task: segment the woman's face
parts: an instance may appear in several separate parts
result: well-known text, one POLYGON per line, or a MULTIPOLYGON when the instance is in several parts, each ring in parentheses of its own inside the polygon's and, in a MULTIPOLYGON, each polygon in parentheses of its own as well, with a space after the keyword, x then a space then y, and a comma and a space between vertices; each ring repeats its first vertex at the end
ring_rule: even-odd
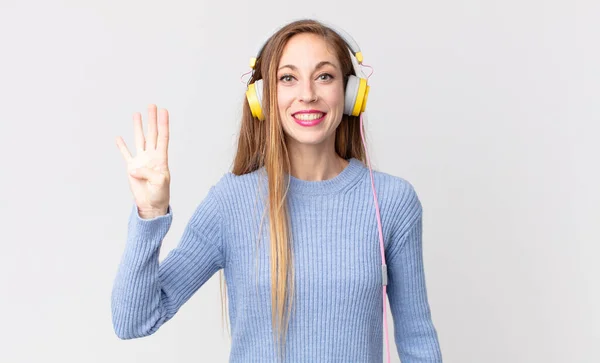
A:
POLYGON ((343 79, 340 64, 335 54, 330 52, 325 41, 320 36, 309 33, 301 33, 290 38, 284 49, 279 63, 277 75, 277 95, 279 111, 288 146, 311 145, 319 145, 334 148, 335 136, 335 131, 342 119, 344 104, 344 92, 343 79))

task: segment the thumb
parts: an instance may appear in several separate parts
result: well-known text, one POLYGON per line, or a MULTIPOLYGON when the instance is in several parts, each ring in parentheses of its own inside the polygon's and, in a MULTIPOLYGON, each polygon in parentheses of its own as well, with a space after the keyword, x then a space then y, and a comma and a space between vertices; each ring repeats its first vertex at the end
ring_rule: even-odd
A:
POLYGON ((148 168, 140 167, 141 168, 132 169, 129 174, 133 177, 137 179, 146 180, 150 181, 152 183, 157 183, 162 175, 158 172, 148 168))

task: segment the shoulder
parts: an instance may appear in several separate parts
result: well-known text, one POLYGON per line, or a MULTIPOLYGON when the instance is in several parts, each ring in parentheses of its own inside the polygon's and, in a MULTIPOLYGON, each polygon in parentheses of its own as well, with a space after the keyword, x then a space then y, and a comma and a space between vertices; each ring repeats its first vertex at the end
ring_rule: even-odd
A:
MULTIPOLYGON (((383 210, 384 206, 392 216, 397 228, 403 229, 412 224, 421 217, 423 208, 417 191, 413 183, 404 177, 391 174, 386 172, 373 170, 373 176, 378 200, 383 210)), ((371 190, 371 183, 369 178, 368 187, 371 190)))
POLYGON ((252 172, 240 175, 237 175, 231 172, 224 173, 216 183, 210 188, 212 193, 213 193, 223 201, 232 200, 239 200, 250 195, 255 195, 257 188, 259 179, 260 169, 252 172))

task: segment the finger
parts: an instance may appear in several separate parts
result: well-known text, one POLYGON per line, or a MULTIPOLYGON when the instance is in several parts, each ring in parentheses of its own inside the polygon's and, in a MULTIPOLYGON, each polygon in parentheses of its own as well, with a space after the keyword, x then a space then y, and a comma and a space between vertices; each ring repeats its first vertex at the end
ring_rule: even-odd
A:
POLYGON ((149 150, 156 150, 157 128, 157 109, 156 105, 152 104, 148 106, 148 131, 146 139, 146 148, 149 150))
POLYGON ((142 153, 145 149, 145 138, 143 132, 143 128, 141 115, 139 112, 135 112, 133 117, 134 121, 134 130, 135 144, 137 152, 138 153, 142 153))
POLYGON ((164 154, 165 159, 167 159, 168 150, 169 134, 169 117, 168 110, 164 109, 160 109, 160 117, 158 125, 157 150, 159 152, 164 154))
POLYGON ((129 164, 132 158, 132 156, 122 138, 120 136, 116 138, 116 143, 123 157, 128 164, 129 164))

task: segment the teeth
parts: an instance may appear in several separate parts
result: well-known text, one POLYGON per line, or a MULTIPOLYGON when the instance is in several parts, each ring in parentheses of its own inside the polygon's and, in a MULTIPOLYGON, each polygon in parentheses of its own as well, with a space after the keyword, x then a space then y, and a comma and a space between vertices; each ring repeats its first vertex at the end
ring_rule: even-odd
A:
POLYGON ((323 113, 307 113, 303 114, 296 114, 294 117, 301 120, 314 120, 322 117, 323 115, 323 113))

